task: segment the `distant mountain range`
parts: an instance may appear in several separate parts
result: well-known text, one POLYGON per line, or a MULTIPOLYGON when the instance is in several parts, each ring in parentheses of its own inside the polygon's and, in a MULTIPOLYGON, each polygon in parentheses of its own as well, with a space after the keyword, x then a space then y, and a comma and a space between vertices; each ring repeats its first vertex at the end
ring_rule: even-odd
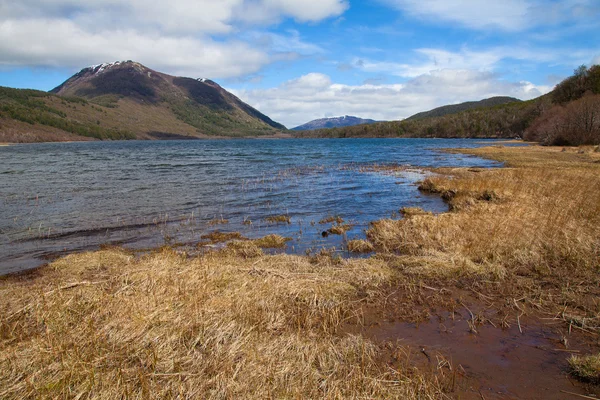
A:
POLYGON ((505 97, 500 96, 476 101, 471 101, 458 104, 442 106, 429 111, 418 113, 406 119, 407 120, 417 120, 429 118, 439 117, 479 108, 491 107, 516 102, 522 102, 519 99, 511 97, 505 97))
POLYGON ((299 131, 294 133, 295 137, 308 138, 330 137, 335 138, 370 137, 400 137, 441 138, 512 138, 523 135, 524 130, 535 118, 538 111, 536 105, 538 101, 547 102, 547 96, 543 96, 538 99, 525 102, 511 97, 494 97, 478 101, 472 101, 459 104, 443 106, 429 111, 416 114, 406 119, 399 121, 376 122, 368 125, 352 126, 306 131, 299 131))
POLYGON ((371 124, 377 122, 377 121, 370 119, 364 119, 352 116, 341 116, 343 117, 338 117, 318 119, 311 121, 307 123, 291 129, 291 130, 296 131, 312 130, 332 128, 339 127, 345 127, 358 125, 365 124, 371 124))
POLYGON ((155 71, 133 61, 126 61, 97 65, 83 69, 49 93, 40 91, 0 88, 0 142, 39 141, 97 139, 171 139, 276 135, 287 129, 242 101, 211 80, 176 77, 155 71))

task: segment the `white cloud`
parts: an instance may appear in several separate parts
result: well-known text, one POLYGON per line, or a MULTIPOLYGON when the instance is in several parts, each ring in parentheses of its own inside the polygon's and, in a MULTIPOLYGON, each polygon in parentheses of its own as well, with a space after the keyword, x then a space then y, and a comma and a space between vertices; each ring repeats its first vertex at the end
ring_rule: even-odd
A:
POLYGON ((240 42, 217 43, 208 38, 184 37, 173 37, 157 35, 144 35, 132 30, 114 31, 99 33, 86 32, 69 20, 48 20, 32 19, 28 20, 0 22, 0 65, 10 66, 31 65, 62 66, 82 66, 108 61, 133 59, 155 69, 192 77, 201 76, 225 78, 239 76, 255 72, 270 61, 268 55, 240 42))
POLYGON ((481 99, 500 95, 517 97, 524 100, 534 98, 552 89, 548 86, 537 86, 529 82, 509 82, 499 79, 494 73, 460 69, 444 69, 421 75, 402 84, 378 85, 365 84, 356 86, 334 83, 329 76, 317 73, 311 73, 269 89, 241 90, 232 90, 242 99, 288 127, 294 127, 314 119, 345 115, 351 115, 379 120, 400 120, 421 111, 427 110, 443 105, 481 99))
POLYGON ((490 69, 499 61, 503 58, 502 54, 494 50, 479 52, 475 52, 464 49, 459 52, 452 52, 444 50, 424 48, 415 50, 417 54, 417 61, 410 63, 383 62, 360 59, 355 59, 353 63, 356 67, 367 72, 387 73, 395 76, 408 77, 415 77, 435 70, 446 69, 490 69))
POLYGON ((515 47, 498 47, 480 51, 473 51, 467 48, 463 48, 459 51, 455 52, 440 49, 424 48, 414 50, 416 57, 408 62, 402 63, 355 58, 352 63, 353 66, 366 72, 375 73, 384 73, 399 77, 412 78, 435 71, 446 69, 463 69, 489 71, 495 70, 500 62, 508 59, 540 63, 551 63, 559 65, 567 65, 580 64, 589 60, 589 51, 585 50, 555 48, 551 50, 541 49, 530 49, 515 47))
POLYGON ((315 22, 342 14, 348 7, 347 0, 180 0, 158 1, 136 0, 21 0, 19 1, 3 1, 0 5, 0 15, 6 18, 67 18, 89 23, 97 27, 99 21, 103 27, 129 26, 137 29, 148 28, 157 28, 165 32, 182 32, 227 33, 235 29, 235 24, 241 21, 252 23, 270 24, 289 17, 301 22, 315 22), (103 14, 108 17, 97 19, 98 15, 103 14))
POLYGON ((308 0, 277 0, 171 0, 167 2, 140 0, 22 0, 16 1, 0 0, 0 66, 54 66, 76 68, 91 64, 122 59, 132 59, 169 73, 211 77, 215 79, 237 77, 256 72, 270 62, 293 59, 301 55, 321 53, 322 49, 315 45, 303 42, 297 32, 291 32, 287 35, 266 34, 267 43, 253 45, 231 37, 243 37, 239 32, 240 27, 248 28, 254 24, 272 24, 288 17, 301 22, 314 22, 338 16, 346 10, 348 5, 346 0, 308 0), (210 35, 221 35, 217 41, 210 35), (262 16, 255 19, 254 14, 262 16))
POLYGON ((596 56, 592 59, 591 64, 592 65, 600 65, 600 54, 596 56))

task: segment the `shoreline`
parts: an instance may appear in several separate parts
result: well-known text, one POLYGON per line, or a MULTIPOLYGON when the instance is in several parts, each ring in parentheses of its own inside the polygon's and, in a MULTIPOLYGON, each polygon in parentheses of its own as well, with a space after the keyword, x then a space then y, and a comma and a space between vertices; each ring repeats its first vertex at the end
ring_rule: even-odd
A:
MULTIPOLYGON (((288 346, 308 361, 316 351, 330 363, 327 393, 349 396, 416 398, 424 393, 436 398, 445 395, 487 395, 486 390, 505 390, 504 395, 530 395, 534 398, 560 398, 562 389, 587 394, 597 391, 593 386, 578 385, 571 387, 563 368, 568 368, 568 355, 600 351, 598 344, 588 340, 597 329, 584 321, 596 319, 593 299, 598 297, 598 273, 592 267, 597 260, 594 251, 596 207, 600 205, 594 183, 599 180, 600 154, 581 154, 575 149, 495 146, 459 151, 503 162, 507 169, 436 168, 437 175, 423 180, 420 190, 444 197, 452 210, 438 215, 405 209, 405 219, 374 221, 366 236, 377 255, 366 259, 340 259, 327 251, 313 256, 267 255, 254 243, 233 241, 221 250, 194 258, 165 247, 138 258, 124 249, 109 249, 66 256, 30 276, 2 278, 0 288, 13 302, 4 308, 17 319, 1 322, 29 337, 27 326, 34 323, 22 309, 42 313, 64 337, 51 337, 55 341, 90 337, 91 343, 71 343, 92 360, 142 354, 143 346, 159 345, 151 369, 121 369, 133 384, 112 386, 113 394, 143 389, 140 372, 158 394, 174 388, 175 380, 155 378, 185 375, 192 386, 200 388, 209 383, 194 374, 208 364, 214 367, 203 376, 227 376, 222 393, 247 393, 251 389, 286 397, 292 388, 307 397, 317 396, 319 369, 294 357, 288 346), (525 346, 541 332, 546 338, 518 355, 498 347, 503 365, 494 364, 498 354, 473 352, 474 339, 498 346, 500 340, 494 332, 503 332, 510 345, 525 346), (103 352, 106 339, 94 325, 111 320, 114 338, 135 335, 135 342, 116 342, 127 346, 121 353, 103 352), (210 345, 225 329, 228 335, 223 344, 232 358, 210 358, 220 350, 210 345), (186 355, 200 332, 211 353, 186 355), (528 392, 509 381, 522 375, 540 383, 528 392), (88 304, 74 326, 66 311, 88 304), (562 344, 555 329, 574 330, 562 344), (424 325, 416 337, 398 345, 397 340, 415 334, 415 325, 424 325), (475 378, 493 366, 498 372, 489 378, 475 378), (291 371, 284 381, 278 380, 276 370, 291 371), (178 371, 167 360, 187 361, 178 371), (438 360, 438 368, 427 374, 432 358, 438 360), (549 373, 541 367, 548 361, 557 367, 549 373), (31 291, 44 294, 40 300, 26 295, 31 291), (347 370, 357 363, 362 366, 359 372, 347 370), (270 363, 280 365, 273 371, 263 366, 270 363), (403 375, 403 371, 417 367, 413 375, 403 375), (237 324, 250 331, 226 328, 237 324), (562 214, 555 215, 550 207, 559 207, 562 214), (395 385, 374 384, 381 379, 395 385), (454 372, 466 365, 468 372, 454 372)), ((50 374, 41 352, 36 362, 30 352, 19 356, 41 369, 40 386, 50 374)), ((87 386, 91 370, 71 379, 70 386, 87 386)), ((114 371, 110 367, 93 379, 110 383, 114 371)), ((104 389, 94 386, 97 395, 104 389)))
POLYGON ((81 143, 94 143, 105 142, 109 143, 120 142, 131 142, 135 141, 152 142, 194 141, 218 140, 222 141, 237 140, 287 140, 291 139, 304 140, 329 140, 334 139, 338 140, 383 139, 412 139, 451 140, 477 140, 481 143, 486 143, 490 141, 496 141, 500 144, 523 143, 529 143, 521 140, 489 137, 397 137, 350 137, 346 138, 324 137, 297 137, 293 135, 283 134, 264 136, 230 137, 219 136, 211 137, 196 137, 185 139, 143 139, 145 138, 133 139, 103 140, 86 138, 81 140, 75 140, 71 139, 67 140, 51 141, 10 142, 1 142, 0 146, 7 146, 21 144, 81 143))

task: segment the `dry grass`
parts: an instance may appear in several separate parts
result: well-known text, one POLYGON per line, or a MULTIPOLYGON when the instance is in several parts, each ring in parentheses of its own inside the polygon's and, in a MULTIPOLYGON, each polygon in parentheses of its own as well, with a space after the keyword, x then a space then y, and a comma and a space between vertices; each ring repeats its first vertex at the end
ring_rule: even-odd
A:
MULTIPOLYGON (((504 284, 498 285, 505 296, 515 296, 543 308, 554 306, 558 308, 571 307, 589 317, 597 317, 600 312, 599 284, 600 256, 600 167, 596 153, 578 154, 576 149, 563 152, 556 148, 528 147, 524 148, 493 147, 463 151, 506 162, 511 168, 491 170, 442 169, 423 183, 422 188, 442 195, 450 204, 452 212, 439 215, 417 215, 401 220, 383 220, 374 223, 368 233, 368 238, 380 252, 397 254, 401 257, 394 262, 403 270, 415 271, 428 275, 478 275, 504 284)), ((492 284, 484 289, 491 290, 492 284)))
POLYGON ((342 235, 344 234, 351 229, 352 229, 352 226, 347 224, 337 224, 339 225, 334 225, 329 229, 326 231, 330 234, 338 235, 342 235))
POLYGON ((290 224, 291 222, 291 217, 288 215, 278 215, 274 216, 270 216, 265 218, 265 221, 271 223, 279 224, 280 223, 285 223, 290 224))
POLYGON ((230 222, 226 219, 223 219, 222 217, 220 218, 216 218, 208 222, 208 226, 225 225, 229 223, 230 222))
POLYGON ((426 211, 421 208, 417 207, 403 207, 403 208, 399 210, 400 214, 406 218, 409 218, 413 216, 422 215, 433 215, 433 213, 429 212, 426 211))
POLYGON ((233 240, 240 240, 245 239, 240 232, 225 232, 215 231, 208 234, 201 236, 201 239, 210 241, 210 243, 214 244, 227 242, 233 240))
POLYGON ((344 221, 342 217, 338 216, 330 216, 324 218, 319 221, 319 224, 327 224, 334 223, 334 222, 339 225, 344 223, 344 221))
POLYGON ((588 382, 599 384, 600 382, 600 355, 589 355, 587 356, 573 356, 569 359, 569 363, 571 370, 572 375, 583 381, 588 382))
POLYGON ((0 282, 0 399, 50 398, 138 399, 191 398, 380 398, 434 399, 442 396, 435 383, 410 370, 393 370, 379 364, 382 349, 359 336, 337 334, 342 323, 356 318, 356 304, 368 301, 394 276, 393 270, 380 260, 334 260, 323 257, 317 262, 306 257, 284 255, 265 256, 252 242, 231 242, 226 249, 192 259, 167 249, 137 259, 123 250, 114 249, 68 256, 54 263, 33 277, 7 278, 0 282))
POLYGON ((290 238, 284 237, 275 234, 271 234, 259 239, 253 240, 253 243, 257 246, 261 248, 272 249, 278 249, 285 248, 288 241, 293 240, 290 238))
POLYGON ((347 249, 351 252, 356 253, 370 253, 374 251, 374 246, 369 242, 365 240, 359 240, 361 239, 357 240, 352 240, 348 241, 347 245, 347 249))

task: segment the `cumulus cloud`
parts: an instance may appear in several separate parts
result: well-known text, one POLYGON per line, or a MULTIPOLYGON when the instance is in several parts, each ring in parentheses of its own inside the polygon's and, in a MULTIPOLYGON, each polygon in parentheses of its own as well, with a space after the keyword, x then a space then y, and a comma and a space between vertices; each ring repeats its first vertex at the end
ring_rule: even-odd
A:
POLYGON ((295 55, 311 54, 323 52, 318 46, 304 43, 297 32, 286 34, 266 34, 261 44, 240 41, 239 27, 247 29, 258 24, 271 24, 288 17, 303 22, 313 22, 340 15, 348 7, 347 0, 310 0, 308 6, 305 0, 173 0, 166 2, 155 2, 143 0, 32 0, 8 1, 0 0, 0 66, 56 66, 73 68, 118 59, 132 59, 169 73, 218 78, 238 77, 256 72, 268 63, 284 59, 293 59, 295 55), (220 35, 218 40, 213 39, 213 35, 220 35))
POLYGON ((62 66, 66 65, 82 67, 95 61, 136 60, 157 69, 181 75, 195 76, 199 73, 209 77, 233 77, 255 72, 270 61, 266 54, 240 42, 216 43, 207 38, 185 37, 168 37, 157 35, 144 35, 132 30, 118 30, 100 33, 91 33, 83 30, 71 21, 63 20, 32 20, 12 21, 0 22, 0 64, 11 66, 30 65, 62 66))
POLYGON ((481 99, 499 95, 516 97, 524 100, 534 98, 552 89, 548 86, 537 86, 529 82, 508 82, 493 73, 461 69, 444 69, 421 75, 401 84, 375 85, 371 84, 355 85, 346 85, 333 82, 329 76, 318 73, 311 73, 286 82, 274 88, 249 90, 233 90, 238 96, 271 117, 291 128, 317 118, 350 115, 379 120, 399 120, 410 116, 418 112, 431 109, 443 105, 481 99))

